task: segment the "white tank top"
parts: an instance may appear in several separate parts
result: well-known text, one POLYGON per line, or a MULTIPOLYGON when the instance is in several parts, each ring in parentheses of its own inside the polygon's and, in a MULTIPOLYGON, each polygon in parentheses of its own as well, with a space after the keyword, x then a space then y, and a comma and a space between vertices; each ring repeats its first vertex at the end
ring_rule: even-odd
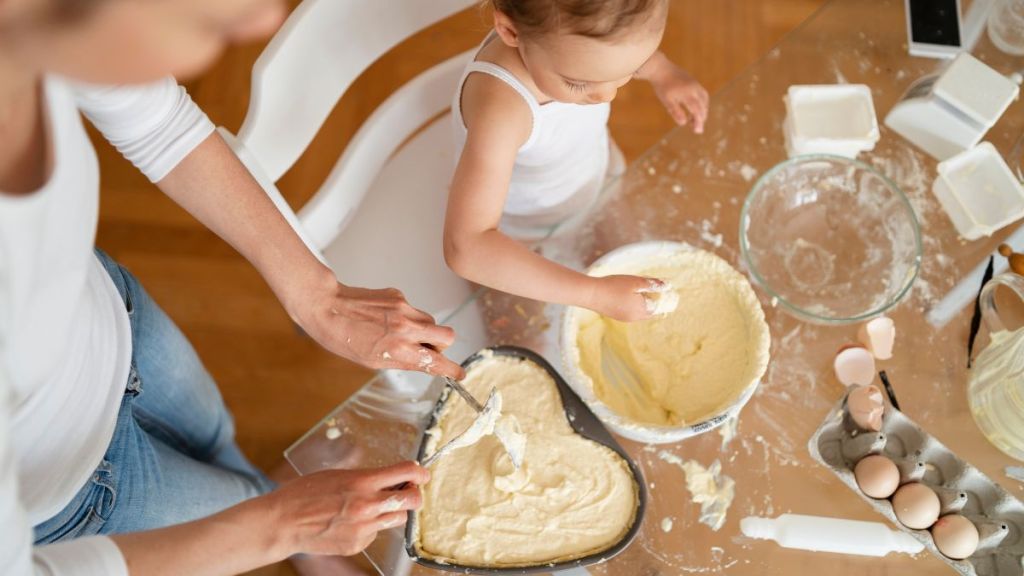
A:
MULTIPOLYGON (((488 74, 506 83, 520 94, 531 110, 533 125, 527 141, 519 148, 512 174, 504 210, 503 225, 510 221, 519 228, 527 220, 539 226, 552 225, 585 209, 597 195, 604 181, 609 159, 609 141, 607 125, 611 104, 580 105, 553 101, 540 105, 525 85, 509 71, 497 64, 473 60, 466 66, 451 106, 456 135, 456 157, 460 157, 467 138, 467 131, 461 111, 461 97, 466 78, 473 73, 488 74)), ((492 31, 481 45, 480 50, 496 36, 492 31)))

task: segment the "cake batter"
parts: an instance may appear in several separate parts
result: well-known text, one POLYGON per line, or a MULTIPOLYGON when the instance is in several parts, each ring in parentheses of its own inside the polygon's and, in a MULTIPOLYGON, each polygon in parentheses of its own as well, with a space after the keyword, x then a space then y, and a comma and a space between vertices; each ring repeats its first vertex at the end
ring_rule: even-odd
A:
POLYGON ((770 340, 762 309, 747 280, 722 259, 707 251, 678 251, 654 262, 609 265, 592 270, 593 275, 630 273, 659 278, 675 288, 679 302, 671 313, 645 321, 632 323, 619 322, 586 310, 580 310, 577 340, 580 367, 591 382, 595 395, 618 414, 640 423, 673 426, 698 423, 727 409, 750 384, 762 376, 767 366, 770 340), (614 351, 631 370, 640 384, 639 394, 626 393, 618 383, 606 381, 602 367, 602 340, 606 348, 614 351))
MULTIPOLYGON (((606 550, 621 540, 634 522, 639 492, 627 463, 613 450, 576 434, 567 421, 555 382, 543 368, 530 361, 494 355, 474 363, 462 385, 478 397, 495 387, 503 398, 502 413, 516 417, 526 438, 525 457, 518 472, 493 434, 442 458, 433 466, 431 481, 423 487, 423 507, 418 515, 416 546, 419 555, 450 563, 482 567, 525 566, 570 560, 606 550)), ((449 396, 426 449, 428 455, 464 430, 477 415, 453 394, 449 396)))

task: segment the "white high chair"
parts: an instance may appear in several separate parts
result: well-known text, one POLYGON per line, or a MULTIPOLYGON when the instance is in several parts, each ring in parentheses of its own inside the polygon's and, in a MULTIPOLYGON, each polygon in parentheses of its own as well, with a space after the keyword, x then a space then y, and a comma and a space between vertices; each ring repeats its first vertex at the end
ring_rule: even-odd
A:
MULTIPOLYGON (((250 107, 237 137, 221 127, 219 131, 313 252, 326 262, 345 284, 371 288, 398 287, 412 304, 443 320, 471 295, 471 285, 449 271, 443 260, 442 235, 447 192, 454 167, 454 143, 448 116, 437 117, 448 109, 461 72, 472 53, 466 52, 434 66, 393 93, 361 126, 314 197, 295 214, 274 184, 302 155, 342 95, 362 72, 398 43, 425 28, 477 3, 473 0, 305 0, 298 5, 258 59, 253 70, 250 107)), ((484 345, 483 323, 474 315, 461 314, 457 344, 448 353, 453 359, 460 360, 484 345)), ((429 379, 417 374, 388 371, 384 377, 400 388, 408 384, 418 389, 429 379)))

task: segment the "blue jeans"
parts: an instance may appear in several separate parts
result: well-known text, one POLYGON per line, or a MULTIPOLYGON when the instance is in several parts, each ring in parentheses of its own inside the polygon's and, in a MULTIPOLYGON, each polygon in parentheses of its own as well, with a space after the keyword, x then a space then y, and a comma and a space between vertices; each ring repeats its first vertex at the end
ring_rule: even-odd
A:
POLYGON ((137 279, 98 249, 95 253, 106 268, 125 303, 130 319, 133 349, 131 369, 111 443, 91 479, 61 512, 34 528, 37 545, 96 534, 110 534, 146 530, 198 519, 273 489, 274 484, 247 460, 234 441, 234 425, 214 382, 184 335, 142 288, 137 279))

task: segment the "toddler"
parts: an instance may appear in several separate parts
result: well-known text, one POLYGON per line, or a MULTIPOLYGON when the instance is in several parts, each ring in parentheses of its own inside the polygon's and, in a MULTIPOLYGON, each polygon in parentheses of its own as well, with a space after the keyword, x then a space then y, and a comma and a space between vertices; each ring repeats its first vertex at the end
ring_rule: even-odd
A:
POLYGON ((549 228, 587 210, 602 187, 614 148, 606 127, 611 103, 619 88, 635 77, 649 82, 676 123, 691 122, 696 133, 702 132, 708 105, 708 93, 689 75, 658 50, 667 20, 668 0, 490 0, 494 10, 494 27, 465 71, 452 105, 459 156, 448 203, 443 248, 447 264, 461 277, 498 290, 541 301, 585 307, 616 320, 633 321, 650 317, 654 310, 650 294, 666 288, 659 280, 623 275, 594 278, 549 261, 518 240, 541 228, 549 228))

